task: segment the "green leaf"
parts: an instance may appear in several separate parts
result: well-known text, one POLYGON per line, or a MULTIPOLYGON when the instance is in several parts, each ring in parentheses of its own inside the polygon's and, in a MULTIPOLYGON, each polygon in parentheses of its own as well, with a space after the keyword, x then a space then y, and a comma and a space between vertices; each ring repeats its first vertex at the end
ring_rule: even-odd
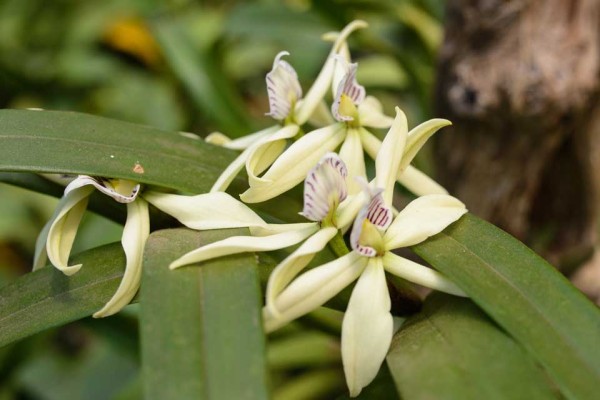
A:
POLYGON ((413 247, 415 252, 461 287, 485 312, 518 341, 545 367, 566 397, 572 399, 589 399, 595 397, 600 379, 600 311, 558 271, 516 239, 492 225, 471 215, 467 215, 442 233, 423 243, 413 247))
POLYGON ((184 229, 157 231, 149 237, 145 255, 140 299, 141 305, 141 339, 145 397, 149 399, 267 399, 265 347, 260 315, 262 306, 256 261, 252 255, 221 258, 195 266, 184 267, 174 271, 168 270, 168 264, 179 256, 202 245, 243 231, 239 230, 196 232, 184 229))
POLYGON ((0 347, 52 327, 63 325, 90 315, 101 308, 112 296, 117 288, 123 275, 125 264, 125 257, 120 243, 113 243, 73 256, 73 262, 84 264, 79 272, 69 277, 49 265, 37 271, 26 274, 13 282, 0 288, 0 347))
POLYGON ((224 130, 228 136, 238 137, 252 132, 252 125, 244 110, 244 104, 227 77, 223 72, 222 66, 217 63, 215 55, 210 53, 209 48, 200 49, 194 48, 190 38, 182 28, 178 21, 162 18, 153 22, 151 26, 162 49, 166 61, 177 77, 189 92, 196 106, 206 117, 215 121, 220 129, 224 130))
POLYGON ((74 112, 11 110, 0 110, 0 172, 38 172, 84 174, 128 179, 143 183, 195 193, 207 192, 222 170, 235 158, 235 153, 222 148, 210 145, 199 139, 140 125, 74 112))
POLYGON ((479 309, 469 300, 448 295, 434 294, 427 299, 422 312, 408 319, 394 338, 387 358, 387 362, 401 398, 412 399, 442 398, 447 400, 490 399, 553 399, 557 397, 549 387, 545 376, 529 354, 513 339, 500 329, 479 309))

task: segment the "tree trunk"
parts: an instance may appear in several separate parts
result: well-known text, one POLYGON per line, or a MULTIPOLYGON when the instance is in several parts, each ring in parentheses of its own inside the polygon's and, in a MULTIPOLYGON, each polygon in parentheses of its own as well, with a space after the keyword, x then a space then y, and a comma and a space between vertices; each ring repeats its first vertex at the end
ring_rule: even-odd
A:
POLYGON ((435 147, 438 163, 438 175, 442 184, 467 204, 470 211, 492 222, 526 242, 560 268, 576 266, 592 254, 597 237, 600 184, 600 0, 448 0, 445 41, 441 50, 436 93, 437 114, 454 121, 452 129, 439 134, 435 147))

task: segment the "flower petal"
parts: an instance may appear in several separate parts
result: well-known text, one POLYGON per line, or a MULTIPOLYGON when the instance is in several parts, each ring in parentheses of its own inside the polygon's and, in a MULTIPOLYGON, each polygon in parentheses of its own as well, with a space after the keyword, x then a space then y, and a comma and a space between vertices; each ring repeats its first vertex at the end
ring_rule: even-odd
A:
POLYGON ((318 229, 315 224, 307 228, 280 233, 268 236, 257 237, 249 236, 235 236, 203 246, 184 255, 170 264, 169 268, 174 269, 188 264, 197 263, 214 258, 218 257, 246 252, 263 251, 268 251, 280 249, 294 245, 302 241, 312 234, 318 229))
POLYGON ((396 217, 386 232, 384 237, 385 245, 388 250, 415 245, 440 232, 448 226, 460 218, 467 210, 462 202, 452 196, 446 195, 426 195, 418 198, 409 203, 396 217))
POLYGON ((162 211, 172 216, 189 228, 200 230, 260 226, 267 225, 257 214, 248 207, 228 194, 223 192, 206 193, 194 196, 187 196, 147 191, 142 195, 147 201, 162 211))
POLYGON ((280 129, 280 125, 275 125, 245 136, 231 140, 225 135, 219 132, 214 132, 208 135, 205 139, 206 142, 234 150, 242 150, 246 149, 250 146, 266 136, 267 136, 280 129))
POLYGON ((128 304, 133 299, 139 288, 140 284, 142 269, 142 260, 145 244, 150 232, 148 204, 141 198, 127 205, 127 219, 124 228, 121 242, 126 256, 126 268, 122 279, 115 293, 102 309, 93 314, 94 318, 104 317, 115 314, 128 304))
POLYGON ((377 154, 376 161, 376 186, 384 189, 383 196, 384 200, 387 205, 391 205, 394 191, 394 185, 397 178, 399 167, 404 153, 407 136, 407 122, 405 114, 396 106, 396 117, 377 154))
POLYGON ((316 79, 304 98, 304 101, 296 108, 295 115, 296 122, 300 125, 304 124, 312 114, 315 108, 325 95, 329 87, 333 74, 336 60, 333 56, 339 52, 350 34, 354 31, 369 26, 366 22, 359 20, 355 20, 347 25, 339 34, 331 50, 325 63, 316 79))
POLYGON ((325 101, 318 102, 318 104, 313 113, 310 117, 308 121, 309 124, 318 128, 319 128, 334 124, 336 122, 331 115, 330 110, 325 101))
POLYGON ((355 178, 358 177, 366 178, 366 171, 364 157, 364 151, 361 143, 359 131, 355 129, 348 129, 347 135, 339 151, 340 158, 345 162, 348 168, 348 176, 347 180, 348 190, 349 194, 355 194, 361 192, 361 188, 357 183, 355 178))
POLYGON ((93 187, 86 186, 82 187, 74 188, 64 195, 64 200, 59 203, 60 208, 58 208, 48 232, 48 238, 46 244, 46 249, 49 260, 55 267, 67 275, 71 275, 77 272, 81 268, 81 264, 69 266, 68 261, 74 240, 81 220, 86 209, 89 197, 93 191, 93 187))
POLYGON ((383 258, 383 262, 386 270, 391 273, 406 280, 432 289, 459 296, 468 297, 465 293, 452 282, 442 274, 432 269, 419 264, 412 261, 396 255, 387 251, 383 258))
POLYGON ((279 156, 284 150, 287 144, 287 139, 291 139, 298 133, 299 127, 295 123, 281 128, 272 134, 260 140, 254 145, 249 148, 249 152, 246 164, 246 169, 250 186, 263 180, 257 176, 268 168, 279 156))
POLYGON ((443 119, 431 119, 421 124, 414 128, 408 133, 408 137, 406 140, 406 144, 399 170, 400 174, 410 164, 418 152, 430 137, 440 129, 446 126, 452 125, 450 121, 443 119))
MULTIPOLYGON (((447 194, 447 191, 440 185, 431 178, 411 165, 408 165, 404 171, 400 171, 397 181, 418 196, 433 194, 447 194)), ((381 146, 381 141, 372 134, 363 128, 360 130, 362 145, 368 155, 375 159, 381 146)))
POLYGON ((358 108, 360 122, 361 126, 376 128, 388 128, 392 125, 394 118, 388 116, 383 113, 383 108, 379 100, 372 96, 367 96, 358 108))
POLYGON ((348 172, 345 164, 337 154, 333 153, 327 153, 307 174, 304 184, 304 201, 303 210, 301 214, 311 221, 320 222, 337 209, 337 207, 347 196, 347 192, 346 179, 348 172))
POLYGON ((375 378, 388 351, 393 336, 393 319, 390 312, 391 304, 381 258, 377 257, 370 260, 354 288, 343 320, 341 341, 342 359, 346 381, 351 397, 355 397, 375 378))
POLYGON ((88 185, 92 185, 101 192, 120 203, 129 203, 135 200, 140 190, 140 184, 124 179, 109 179, 98 177, 93 177, 85 175, 80 175, 65 188, 65 195, 71 191, 88 185))
POLYGON ((306 272, 294 280, 276 299, 274 304, 280 314, 276 316, 272 314, 268 308, 263 308, 263 321, 266 332, 271 332, 293 320, 319 307, 334 296, 359 277, 368 261, 353 251, 342 257, 306 272))
POLYGON ((338 208, 336 217, 337 227, 344 233, 349 226, 356 218, 358 214, 368 200, 368 192, 362 191, 354 195, 348 197, 338 208))
POLYGON ((417 196, 422 196, 434 194, 448 194, 447 190, 427 175, 413 166, 409 165, 407 167, 399 177, 398 182, 417 196))
MULTIPOLYGON (((35 246, 33 266, 32 270, 34 271, 39 269, 43 267, 47 264, 48 260, 46 249, 46 244, 48 239, 48 235, 51 227, 54 220, 53 216, 44 226, 37 238, 35 246)), ((57 210, 62 208, 59 202, 57 210)))
POLYGON ((270 110, 266 115, 278 120, 282 120, 290 116, 294 106, 298 99, 302 98, 302 90, 295 69, 288 63, 281 58, 290 54, 286 51, 282 51, 276 55, 272 69, 266 76, 266 83, 269 100, 270 110))
POLYGON ((237 175, 241 171, 245 164, 252 149, 248 148, 238 155, 235 160, 230 163, 227 167, 220 175, 214 183, 209 192, 222 192, 226 190, 237 175))
POLYGON ((290 189, 303 181, 309 171, 321 158, 324 154, 335 149, 343 141, 345 134, 345 129, 340 123, 312 131, 295 142, 285 151, 281 154, 265 174, 246 191, 240 197, 244 202, 249 203, 261 202, 272 198, 290 189))
POLYGON ((320 230, 310 237, 296 250, 281 262, 270 274, 266 290, 266 305, 274 315, 278 315, 275 302, 276 297, 314 257, 316 253, 320 252, 337 233, 337 228, 329 227, 320 230))

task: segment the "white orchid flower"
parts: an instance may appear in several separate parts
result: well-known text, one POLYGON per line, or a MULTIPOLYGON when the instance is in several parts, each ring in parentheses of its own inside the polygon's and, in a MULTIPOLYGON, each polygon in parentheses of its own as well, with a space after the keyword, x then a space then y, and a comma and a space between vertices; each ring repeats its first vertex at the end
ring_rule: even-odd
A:
POLYGON ((122 279, 116 291, 112 297, 102 309, 93 314, 95 318, 108 316, 117 312, 131 301, 139 288, 141 276, 142 257, 144 246, 150 230, 148 208, 147 203, 139 197, 140 185, 131 181, 120 179, 109 179, 80 175, 68 185, 51 220, 47 223, 37 239, 34 263, 34 270, 43 267, 48 259, 55 267, 66 275, 71 275, 80 270, 81 264, 69 265, 68 261, 75 237, 81 220, 86 209, 89 197, 93 193, 94 188, 109 196, 118 202, 127 204, 127 217, 121 241, 126 257, 126 268, 122 279))
POLYGON ((390 300, 385 278, 385 271, 421 285, 463 297, 464 292, 441 274, 431 269, 396 255, 392 251, 396 249, 415 245, 440 232, 467 212, 463 203, 449 195, 429 195, 418 198, 410 203, 394 218, 391 207, 393 187, 398 171, 405 161, 402 155, 410 152, 411 142, 404 129, 391 129, 385 139, 377 156, 375 186, 380 189, 367 188, 370 200, 356 218, 351 234, 351 243, 353 251, 342 257, 306 272, 294 280, 275 298, 273 307, 265 307, 263 311, 265 329, 270 332, 322 305, 354 281, 358 281, 352 293, 344 318, 342 330, 342 357, 346 379, 351 396, 356 396, 376 375, 387 353, 393 335, 393 320, 390 311, 390 300))
POLYGON ((328 152, 307 175, 304 184, 304 207, 301 214, 308 219, 319 223, 320 229, 310 237, 274 269, 269 278, 266 291, 266 305, 274 315, 278 314, 275 304, 276 297, 314 257, 319 252, 335 238, 338 247, 346 248, 342 238, 338 233, 346 230, 359 211, 363 199, 359 196, 354 198, 349 198, 346 180, 348 172, 345 164, 337 154, 328 152))
MULTIPOLYGON (((375 158, 381 144, 380 140, 365 128, 389 128, 395 120, 383 114, 381 102, 371 96, 366 96, 365 89, 356 80, 357 64, 347 62, 341 53, 336 58, 336 71, 346 71, 337 78, 333 102, 331 109, 333 116, 337 122, 328 126, 315 130, 303 136, 277 157, 268 170, 259 178, 249 179, 250 188, 240 196, 243 201, 249 203, 261 202, 274 197, 290 189, 300 183, 308 171, 324 154, 340 147, 339 154, 346 164, 349 172, 349 194, 361 192, 354 179, 357 176, 365 176, 364 152, 375 158)), ((409 133, 410 137, 419 138, 419 145, 413 153, 407 155, 402 169, 397 171, 396 177, 400 177, 400 182, 417 195, 448 192, 429 177, 409 165, 418 150, 432 134, 444 126, 450 125, 449 121, 442 119, 433 119, 416 127, 409 133)))
POLYGON ((300 131, 300 126, 307 122, 314 114, 322 115, 322 102, 332 79, 335 67, 335 55, 343 48, 348 37, 353 31, 368 26, 364 21, 357 20, 350 23, 340 32, 331 49, 328 57, 315 81, 303 99, 302 92, 296 72, 292 66, 282 59, 288 52, 280 52, 275 58, 272 69, 266 76, 266 80, 270 111, 266 114, 278 121, 278 124, 255 133, 235 140, 229 140, 226 136, 219 133, 209 135, 206 140, 211 143, 220 145, 235 150, 243 150, 241 154, 226 168, 211 188, 211 192, 225 191, 231 182, 245 165, 251 183, 274 162, 284 150, 288 140, 294 138, 300 131))

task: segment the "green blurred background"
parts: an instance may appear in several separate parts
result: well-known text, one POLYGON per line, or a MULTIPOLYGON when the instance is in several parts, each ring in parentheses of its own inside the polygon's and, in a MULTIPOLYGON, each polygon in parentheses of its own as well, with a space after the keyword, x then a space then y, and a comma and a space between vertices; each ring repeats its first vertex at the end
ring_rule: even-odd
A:
MULTIPOLYGON (((351 37, 352 58, 360 64, 358 80, 370 93, 380 99, 389 115, 397 104, 407 112, 411 127, 432 116, 430 106, 436 56, 442 37, 442 0, 369 1, 309 0, 270 1, 102 0, 0 0, 0 108, 35 108, 73 110, 149 125, 173 131, 187 131, 203 136, 216 130, 237 137, 273 123, 263 114, 269 110, 264 80, 278 51, 287 50, 306 90, 323 63, 330 45, 319 38, 323 33, 339 29, 354 19, 365 19, 371 27, 351 37)), ((85 320, 49 331, 0 350, 0 399, 141 399, 135 304, 118 315, 105 320, 85 320)), ((323 325, 333 332, 339 329, 339 314, 312 317, 321 332, 295 336, 294 326, 274 337, 269 348, 275 399, 331 398, 345 392, 336 336, 323 333, 323 325)), ((55 207, 56 199, 0 183, 0 286, 29 271, 36 237, 55 207)), ((121 239, 121 227, 101 217, 89 214, 80 228, 74 252, 121 239)), ((431 170, 427 149, 417 162, 424 170, 431 170)))

